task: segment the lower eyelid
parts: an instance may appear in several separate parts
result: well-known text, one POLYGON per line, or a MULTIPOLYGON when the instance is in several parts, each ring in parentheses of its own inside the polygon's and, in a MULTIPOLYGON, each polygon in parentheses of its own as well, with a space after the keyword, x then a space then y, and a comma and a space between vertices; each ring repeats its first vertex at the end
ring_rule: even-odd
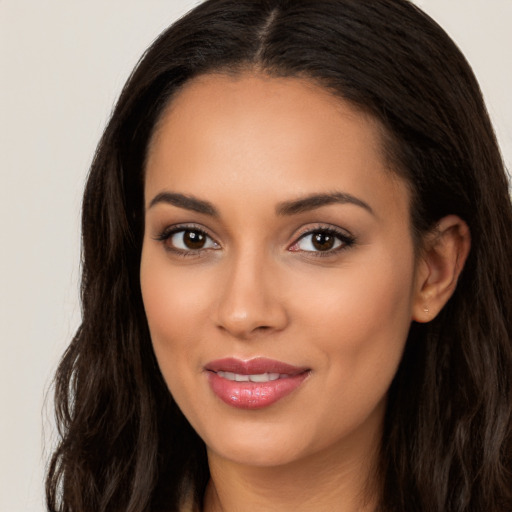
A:
MULTIPOLYGON (((205 249, 212 248, 211 246, 218 246, 217 242, 208 234, 202 230, 196 229, 179 229, 170 233, 166 240, 168 241, 176 236, 181 234, 182 238, 186 232, 194 232, 199 233, 205 237, 205 245, 208 245, 210 247, 201 247, 195 250, 201 250, 205 249)), ((179 250, 186 251, 193 251, 196 249, 186 248, 178 248, 179 250)))
MULTIPOLYGON (((162 243, 167 251, 177 253, 175 254, 190 255, 200 253, 201 251, 216 250, 221 248, 220 244, 204 229, 194 225, 180 225, 176 226, 170 226, 163 230, 152 238, 162 243), (196 249, 190 248, 182 248, 170 243, 170 241, 174 236, 187 231, 194 231, 203 234, 207 239, 206 243, 207 247, 201 247, 196 249)), ((350 247, 356 242, 355 237, 345 232, 341 232, 330 227, 319 226, 299 234, 288 250, 295 252, 309 253, 316 256, 318 255, 323 256, 333 255, 350 247), (313 250, 301 249, 297 247, 300 242, 306 238, 322 232, 330 235, 336 237, 336 245, 332 248, 324 250, 312 249, 313 250)))
MULTIPOLYGON (((335 252, 339 248, 347 244, 347 242, 342 239, 339 235, 335 234, 331 234, 335 239, 334 246, 326 251, 322 251, 313 249, 302 249, 303 251, 308 252, 335 252)), ((298 245, 300 242, 305 240, 309 237, 313 237, 316 232, 308 234, 302 236, 294 245, 298 245)), ((311 241, 310 239, 309 244, 313 245, 312 239, 311 241)))
MULTIPOLYGON (((325 251, 315 250, 304 250, 301 252, 320 253, 325 255, 329 254, 333 254, 338 251, 352 246, 356 240, 354 236, 344 231, 339 230, 332 227, 320 226, 316 226, 312 229, 309 229, 298 235, 289 249, 298 245, 301 240, 303 240, 309 236, 312 236, 316 233, 324 233, 335 237, 340 243, 337 247, 325 251)), ((300 251, 300 249, 295 249, 296 251, 300 251)))

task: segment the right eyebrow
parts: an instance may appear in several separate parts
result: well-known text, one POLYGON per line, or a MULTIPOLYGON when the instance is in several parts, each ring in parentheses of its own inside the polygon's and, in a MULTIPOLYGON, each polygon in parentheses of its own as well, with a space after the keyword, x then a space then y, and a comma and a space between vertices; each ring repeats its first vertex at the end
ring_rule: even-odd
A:
POLYGON ((149 204, 148 210, 158 204, 164 203, 203 214, 217 217, 219 216, 218 212, 214 206, 208 201, 198 199, 192 196, 182 194, 165 191, 156 195, 149 204))

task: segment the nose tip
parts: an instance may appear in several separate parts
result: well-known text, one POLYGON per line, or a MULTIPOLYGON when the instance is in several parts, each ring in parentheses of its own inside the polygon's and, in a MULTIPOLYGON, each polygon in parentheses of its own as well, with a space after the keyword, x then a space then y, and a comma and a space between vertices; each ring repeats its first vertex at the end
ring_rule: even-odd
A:
POLYGON ((288 324, 288 319, 285 306, 279 295, 278 289, 271 284, 273 280, 268 275, 264 276, 262 272, 258 272, 246 265, 233 270, 224 286, 223 291, 218 307, 216 321, 218 328, 237 338, 244 339, 250 338, 260 334, 273 332, 282 330, 288 324))
POLYGON ((258 333, 262 333, 282 329, 282 322, 270 319, 268 315, 256 315, 254 311, 249 312, 250 311, 234 311, 230 312, 224 311, 217 326, 222 330, 228 332, 236 338, 248 338, 258 333))

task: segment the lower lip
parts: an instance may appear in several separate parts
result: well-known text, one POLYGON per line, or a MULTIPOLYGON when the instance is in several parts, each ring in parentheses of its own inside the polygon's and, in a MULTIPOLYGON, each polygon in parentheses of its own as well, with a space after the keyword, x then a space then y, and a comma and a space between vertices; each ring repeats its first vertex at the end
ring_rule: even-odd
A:
POLYGON ((214 372, 208 372, 209 383, 213 392, 225 403, 233 407, 243 409, 259 409, 267 407, 273 404, 296 390, 307 377, 310 372, 305 372, 288 377, 266 382, 242 382, 232 381, 219 376, 214 372))

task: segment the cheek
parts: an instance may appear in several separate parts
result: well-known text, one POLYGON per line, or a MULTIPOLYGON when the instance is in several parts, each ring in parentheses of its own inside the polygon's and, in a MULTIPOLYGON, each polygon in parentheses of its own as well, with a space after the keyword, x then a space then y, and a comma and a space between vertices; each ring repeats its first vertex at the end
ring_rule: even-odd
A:
POLYGON ((313 275, 297 276, 297 281, 304 281, 296 285, 298 291, 302 290, 303 299, 300 303, 303 310, 301 314, 318 316, 320 322, 315 322, 317 326, 326 325, 337 326, 341 335, 350 334, 352 330, 359 331, 376 324, 384 328, 400 318, 410 321, 412 301, 414 266, 412 255, 404 256, 398 260, 392 255, 382 251, 376 255, 368 251, 367 257, 354 258, 354 262, 350 261, 338 269, 333 269, 323 274, 317 273, 313 275))
POLYGON ((386 264, 372 269, 368 267, 340 273, 339 279, 316 281, 314 289, 310 285, 307 303, 298 315, 309 321, 301 326, 306 338, 313 340, 317 351, 320 371, 317 378, 321 381, 322 394, 309 397, 310 416, 304 420, 313 431, 318 426, 312 418, 320 418, 325 440, 342 432, 355 431, 371 417, 378 418, 382 413, 388 389, 399 365, 410 325, 411 282, 413 271, 412 264, 398 267, 386 264), (340 410, 343 414, 332 414, 340 410))
POLYGON ((174 271, 169 263, 165 254, 143 249, 140 278, 143 301, 152 341, 156 357, 162 372, 167 381, 170 376, 172 367, 172 372, 179 371, 180 363, 185 363, 189 353, 189 349, 197 338, 197 332, 204 323, 201 319, 206 313, 206 302, 208 295, 204 288, 198 289, 199 279, 193 277, 192 271, 174 271), (194 331, 190 326, 196 326, 194 331))
POLYGON ((184 320, 198 316, 204 309, 208 294, 206 283, 202 278, 201 273, 196 267, 184 264, 181 268, 171 264, 165 251, 160 247, 152 247, 151 241, 143 246, 141 261, 140 280, 144 305, 150 329, 157 334, 171 333, 175 330, 180 330, 180 326, 184 324, 184 320))
POLYGON ((323 351, 328 366, 332 369, 331 378, 342 380, 344 386, 354 386, 356 396, 365 390, 372 391, 371 382, 380 382, 386 389, 395 372, 401 358, 411 321, 414 267, 412 254, 397 261, 394 256, 383 253, 369 263, 342 269, 336 277, 330 276, 310 284, 308 297, 297 316, 307 318, 311 337, 315 337, 319 348, 323 351))
POLYGON ((203 370, 196 357, 198 332, 206 322, 199 320, 205 310, 205 293, 197 289, 198 281, 186 272, 174 271, 167 260, 167 256, 143 251, 140 276, 142 295, 154 352, 162 375, 174 399, 183 412, 190 418, 196 417, 190 407, 195 402, 190 392, 197 387, 197 377, 203 370))

